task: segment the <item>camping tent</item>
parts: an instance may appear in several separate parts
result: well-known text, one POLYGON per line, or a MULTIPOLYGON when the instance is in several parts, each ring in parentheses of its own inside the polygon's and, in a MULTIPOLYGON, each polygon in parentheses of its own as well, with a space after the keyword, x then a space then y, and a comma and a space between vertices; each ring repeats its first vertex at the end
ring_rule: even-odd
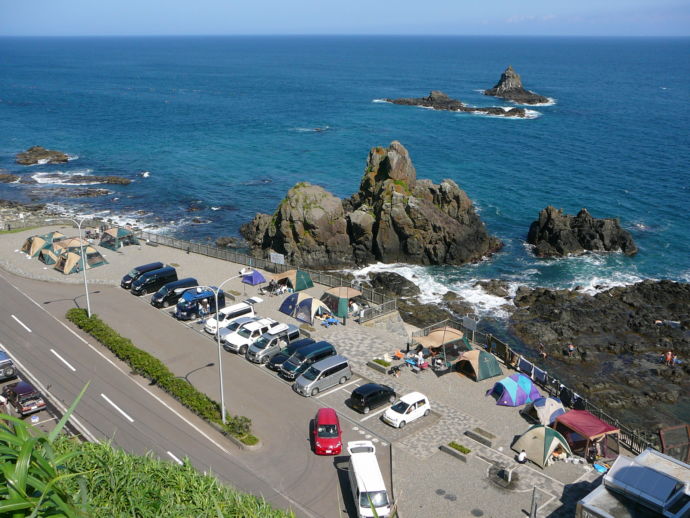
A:
POLYGON ((571 457, 572 452, 566 440, 560 433, 553 429, 543 425, 535 425, 531 427, 512 445, 512 449, 518 452, 524 450, 528 459, 543 468, 547 465, 547 462, 556 449, 560 448, 571 457))
POLYGON ((286 314, 290 316, 294 316, 295 311, 300 302, 311 297, 305 293, 293 293, 288 295, 280 306, 279 311, 286 314))
POLYGON ((63 238, 54 240, 49 247, 58 255, 66 251, 72 251, 80 249, 81 246, 90 246, 89 241, 76 237, 63 237, 63 238))
POLYGON ((315 316, 321 314, 330 313, 330 310, 324 303, 317 299, 312 297, 308 297, 300 302, 297 306, 295 312, 295 318, 303 322, 313 325, 315 316))
POLYGON ((325 303, 334 315, 342 318, 348 315, 350 299, 363 295, 360 291, 350 287, 342 286, 344 287, 335 287, 328 290, 321 296, 321 301, 325 303))
POLYGON ((514 374, 497 382, 486 394, 495 396, 497 400, 497 405, 508 406, 519 406, 533 401, 541 396, 531 379, 522 374, 514 374))
POLYGON ((32 258, 38 256, 41 250, 51 245, 54 240, 58 240, 65 237, 64 235, 58 231, 54 231, 44 235, 34 235, 27 238, 22 246, 21 250, 26 253, 32 258))
POLYGON ((124 228, 114 227, 104 231, 99 245, 114 250, 116 250, 123 246, 139 244, 139 241, 131 230, 124 228))
POLYGON ((252 270, 249 273, 242 276, 242 281, 240 282, 254 286, 266 282, 266 280, 262 274, 256 270, 252 270))
POLYGON ((564 414, 565 410, 561 401, 555 397, 538 398, 520 411, 521 414, 538 422, 543 425, 549 425, 560 415, 564 414))
MULTIPOLYGON (((81 250, 77 250, 75 251, 64 251, 58 258, 54 268, 65 274, 77 273, 83 269, 81 250)), ((94 248, 90 246, 84 248, 84 255, 86 259, 87 268, 93 268, 107 263, 106 259, 94 248)))
POLYGON ((272 278, 279 284, 286 284, 295 291, 301 291, 313 287, 314 285, 309 273, 303 270, 296 270, 292 269, 282 273, 273 275, 272 278))
POLYGON ((53 251, 51 247, 48 247, 43 249, 39 252, 38 259, 42 262, 47 265, 52 265, 56 263, 58 259, 58 255, 53 251))
POLYGON ((603 421, 586 410, 570 410, 556 418, 551 426, 562 434, 566 439, 573 450, 587 457, 591 455, 590 449, 594 447, 597 455, 604 457, 615 456, 618 452, 618 446, 617 442, 619 429, 603 421), (614 441, 607 441, 610 437, 614 441))
POLYGON ((489 378, 502 375, 500 366, 496 358, 491 354, 482 350, 474 350, 461 353, 455 368, 460 372, 466 373, 476 381, 480 381, 489 378))

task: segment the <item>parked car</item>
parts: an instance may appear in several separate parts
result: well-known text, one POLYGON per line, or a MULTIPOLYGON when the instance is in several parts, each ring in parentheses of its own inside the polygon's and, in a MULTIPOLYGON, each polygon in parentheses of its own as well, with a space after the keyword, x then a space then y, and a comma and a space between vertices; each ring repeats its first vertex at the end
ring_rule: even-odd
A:
POLYGON ((5 386, 3 390, 3 395, 7 400, 8 404, 12 406, 20 416, 25 416, 42 410, 46 407, 46 403, 39 391, 34 388, 31 384, 25 381, 19 381, 5 386))
POLYGON ((315 396, 321 391, 326 390, 338 384, 343 384, 352 377, 352 372, 350 368, 348 360, 344 356, 334 355, 319 361, 313 364, 297 378, 292 387, 298 393, 306 397, 311 396, 315 396))
POLYGON ((314 453, 318 455, 339 455, 342 450, 342 432, 336 411, 332 408, 320 408, 317 412, 313 424, 313 439, 314 453))
POLYGON ((229 352, 234 352, 238 354, 243 355, 247 352, 248 348, 264 334, 274 327, 280 325, 280 323, 270 318, 265 318, 248 323, 240 327, 237 331, 226 336, 223 343, 224 349, 229 352))
POLYGON ((159 269, 164 267, 164 264, 160 262, 155 262, 147 264, 138 266, 134 268, 127 274, 122 278, 121 283, 121 287, 125 289, 130 289, 133 282, 137 279, 143 274, 147 272, 159 269))
POLYGON ((383 421, 397 428, 403 428, 406 424, 429 414, 430 412, 430 404, 428 398, 419 392, 412 392, 403 396, 394 404, 384 412, 382 417, 383 421))
POLYGON ((143 274, 132 283, 131 289, 131 293, 138 296, 141 295, 155 292, 164 285, 178 280, 177 272, 175 268, 171 266, 167 266, 162 268, 150 271, 143 274))
POLYGON ((352 408, 365 414, 369 413, 371 410, 383 405, 395 403, 396 393, 390 386, 374 383, 367 383, 353 390, 349 402, 352 408))
POLYGON ((162 307, 166 308, 177 303, 179 299, 183 294, 186 289, 192 288, 198 286, 198 281, 194 278, 190 277, 168 283, 161 287, 152 297, 150 302, 153 306, 158 308, 162 307))
MULTIPOLYGON (((218 319, 220 322, 220 327, 223 328, 229 325, 236 319, 243 317, 255 317, 254 306, 245 302, 240 303, 222 308, 218 313, 218 319)), ((217 330, 217 323, 215 314, 207 319, 204 328, 207 333, 215 334, 217 330)))
POLYGON ((286 361, 298 350, 315 343, 315 340, 308 338, 304 338, 291 343, 271 358, 266 365, 270 369, 276 371, 280 371, 282 364, 286 361))
POLYGON ((14 364, 12 360, 6 352, 0 350, 0 381, 3 381, 16 378, 16 369, 14 364))
POLYGON ((313 364, 328 357, 336 354, 335 347, 327 341, 322 341, 310 345, 302 349, 297 350, 288 360, 283 363, 280 370, 280 374, 287 379, 293 381, 309 368, 313 364))
POLYGON ((249 347, 246 353, 246 358, 250 361, 263 364, 280 352, 283 347, 299 338, 300 334, 300 329, 293 325, 281 324, 270 329, 249 347))
MULTIPOLYGON (((200 316, 201 301, 206 300, 208 304, 209 312, 214 314, 215 310, 215 294, 213 290, 206 288, 198 287, 195 289, 191 289, 184 292, 176 304, 175 317, 181 320, 187 320, 194 319, 200 316)), ((219 308, 225 307, 225 295, 223 291, 219 289, 218 296, 218 302, 219 308)))

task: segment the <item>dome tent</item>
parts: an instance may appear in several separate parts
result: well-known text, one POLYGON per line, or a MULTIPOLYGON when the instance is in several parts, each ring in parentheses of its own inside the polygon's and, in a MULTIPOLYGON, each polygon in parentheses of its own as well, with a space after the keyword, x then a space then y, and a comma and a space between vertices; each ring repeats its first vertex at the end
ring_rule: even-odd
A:
POLYGON ((138 245, 139 241, 132 231, 128 229, 118 227, 114 227, 104 231, 100 242, 100 246, 114 250, 116 250, 122 246, 133 245, 138 245))
POLYGON ((266 280, 262 274, 256 270, 251 270, 250 272, 242 276, 241 282, 253 286, 266 282, 266 280))
POLYGON ((303 270, 289 270, 282 273, 273 275, 272 278, 279 284, 284 284, 293 289, 293 291, 301 291, 313 287, 314 285, 310 275, 307 271, 303 270))
POLYGON ((521 406, 541 397, 541 396, 531 379, 522 374, 514 374, 497 382, 485 395, 491 395, 495 397, 498 405, 507 406, 521 406))
POLYGON ((480 381, 489 378, 502 375, 500 366, 496 358, 491 354, 483 350, 478 350, 469 351, 463 352, 456 363, 456 370, 467 374, 476 381, 480 381))
POLYGON ((528 459, 543 468, 547 465, 547 462, 555 449, 560 448, 571 457, 573 454, 566 440, 560 433, 553 429, 543 425, 533 425, 510 447, 517 452, 524 450, 528 459))
POLYGON ((349 311, 349 301, 354 298, 362 295, 361 291, 345 286, 331 288, 324 292, 320 300, 326 304, 334 315, 342 318, 347 316, 349 311))
POLYGON ((313 325, 315 316, 322 314, 330 313, 330 310, 324 303, 317 299, 312 297, 308 297, 300 302, 297 306, 295 313, 295 318, 303 322, 313 325))
POLYGON ((538 398, 520 411, 520 414, 536 421, 543 425, 549 425, 554 422, 557 417, 565 413, 565 409, 560 399, 553 397, 538 398))
POLYGON ((65 235, 58 231, 54 231, 47 234, 30 236, 23 244, 21 250, 26 253, 32 258, 38 256, 41 250, 50 246, 54 241, 65 238, 65 235))
POLYGON ((295 312, 299 303, 306 299, 311 297, 307 293, 296 292, 298 293, 293 293, 287 296, 282 303, 279 309, 279 311, 290 316, 294 316, 295 312))

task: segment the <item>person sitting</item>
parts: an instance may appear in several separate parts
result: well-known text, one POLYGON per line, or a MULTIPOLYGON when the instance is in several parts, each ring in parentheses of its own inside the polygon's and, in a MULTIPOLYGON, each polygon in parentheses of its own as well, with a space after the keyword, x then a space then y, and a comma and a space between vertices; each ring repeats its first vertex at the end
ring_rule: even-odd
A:
POLYGON ((527 460, 527 458, 525 450, 524 449, 518 454, 517 458, 517 462, 520 464, 525 464, 527 460))

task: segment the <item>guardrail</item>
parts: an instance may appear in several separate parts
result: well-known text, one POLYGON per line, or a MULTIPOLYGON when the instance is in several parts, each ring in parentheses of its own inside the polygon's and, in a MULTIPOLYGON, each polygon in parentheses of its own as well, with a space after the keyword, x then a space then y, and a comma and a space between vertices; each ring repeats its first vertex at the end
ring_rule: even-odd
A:
MULTIPOLYGON (((558 396, 564 388, 578 397, 577 407, 588 411, 600 419, 620 429, 618 442, 637 455, 649 447, 661 451, 660 439, 655 434, 642 432, 630 428, 608 414, 588 400, 578 395, 559 380, 545 372, 544 381, 532 378, 535 383, 547 391, 551 395, 558 396)), ((516 361, 523 355, 513 350, 510 346, 488 333, 474 331, 473 342, 481 346, 500 360, 507 366, 519 372, 516 361)), ((432 325, 413 333, 412 338, 419 336, 426 336, 436 329, 448 326, 461 331, 471 337, 473 332, 465 327, 462 323, 452 319, 448 319, 432 325)))

